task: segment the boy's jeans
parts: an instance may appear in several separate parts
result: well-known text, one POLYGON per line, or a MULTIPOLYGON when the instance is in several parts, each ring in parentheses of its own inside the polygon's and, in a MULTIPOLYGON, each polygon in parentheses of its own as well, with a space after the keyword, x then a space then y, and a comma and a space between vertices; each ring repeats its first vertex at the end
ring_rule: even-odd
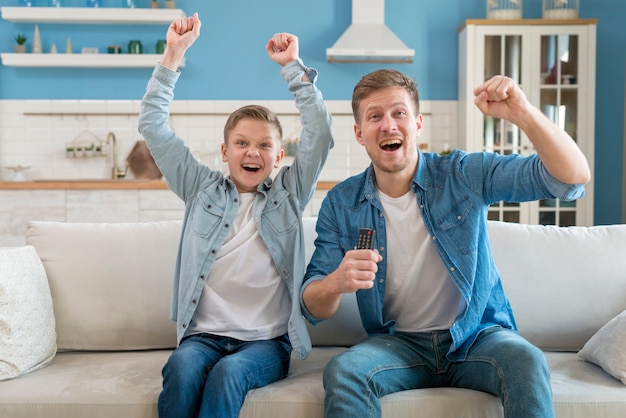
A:
POLYGON ((196 334, 183 339, 178 348, 172 353, 163 369, 163 388, 158 401, 159 418, 192 418, 203 417, 237 418, 248 391, 255 388, 264 386, 287 376, 290 360, 291 349, 287 335, 270 340, 246 342, 231 338, 207 334, 196 334))
POLYGON ((484 330, 469 351, 466 361, 452 362, 445 357, 453 340, 447 330, 423 333, 407 333, 397 332, 394 336, 384 335, 372 336, 332 359, 327 365, 324 372, 325 402, 325 417, 350 418, 381 417, 381 407, 379 398, 387 394, 409 389, 439 387, 454 387, 474 389, 498 396, 503 404, 504 418, 554 418, 548 365, 542 352, 513 331, 499 327, 484 330))

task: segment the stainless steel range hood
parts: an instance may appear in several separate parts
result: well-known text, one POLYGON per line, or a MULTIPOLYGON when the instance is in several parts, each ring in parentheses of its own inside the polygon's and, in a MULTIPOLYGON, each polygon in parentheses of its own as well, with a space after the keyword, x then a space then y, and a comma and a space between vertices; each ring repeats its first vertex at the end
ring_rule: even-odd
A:
POLYGON ((370 62, 393 63, 413 63, 414 50, 407 47, 384 23, 384 0, 352 0, 352 23, 331 48, 326 48, 327 62, 370 62))

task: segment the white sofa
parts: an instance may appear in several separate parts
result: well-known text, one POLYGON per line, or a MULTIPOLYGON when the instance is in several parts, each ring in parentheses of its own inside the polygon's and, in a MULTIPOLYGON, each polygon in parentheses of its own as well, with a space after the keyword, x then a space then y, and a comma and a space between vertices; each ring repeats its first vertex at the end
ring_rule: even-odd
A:
MULTIPOLYGON (((25 243, 35 249, 45 268, 54 309, 57 351, 50 364, 42 363, 40 368, 0 382, 0 416, 4 418, 138 417, 157 417, 157 398, 161 388, 161 369, 175 344, 175 327, 168 317, 171 279, 179 235, 180 222, 109 224, 31 222, 25 243)), ((497 263, 516 315, 520 333, 544 350, 551 369, 555 408, 558 418, 626 418, 626 386, 597 365, 580 359, 577 353, 598 330, 626 309, 626 225, 562 228, 491 222, 489 231, 497 263)), ((240 417, 287 418, 322 417, 324 392, 321 379, 323 367, 330 358, 365 336, 357 314, 354 296, 345 296, 338 316, 310 329, 314 347, 311 356, 303 361, 293 360, 289 376, 283 380, 249 393, 240 417)), ((382 398, 384 417, 503 417, 499 399, 486 393, 454 388, 438 388, 400 392, 382 398)), ((306 218, 305 222, 308 257, 313 247, 315 218, 306 218)), ((621 325, 621 335, 606 331, 603 338, 626 338, 626 330, 621 325)), ((619 343, 602 340, 600 346, 606 348, 619 343)), ((613 346, 618 357, 624 350, 623 346, 613 346)))

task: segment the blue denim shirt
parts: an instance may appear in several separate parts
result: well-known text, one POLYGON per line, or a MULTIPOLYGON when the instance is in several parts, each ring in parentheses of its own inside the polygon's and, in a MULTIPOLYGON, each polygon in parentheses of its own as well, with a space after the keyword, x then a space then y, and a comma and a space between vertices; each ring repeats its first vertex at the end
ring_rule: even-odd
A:
MULTIPOLYGON (((490 204, 501 201, 518 202, 557 197, 564 200, 570 200, 584 196, 584 186, 563 184, 549 174, 537 156, 502 155, 490 153, 468 153, 457 150, 446 156, 419 152, 418 168, 410 186, 434 244, 451 277, 464 299, 466 307, 457 317, 450 330, 454 342, 448 355, 451 360, 464 359, 469 348, 481 330, 496 325, 516 329, 515 320, 492 256, 487 229, 487 211, 490 204)), ((338 268, 346 251, 355 248, 359 227, 376 228, 375 246, 383 257, 372 289, 356 291, 357 300, 363 325, 369 335, 381 333, 394 334, 395 320, 383 321, 383 308, 387 270, 385 218, 382 206, 377 196, 372 166, 364 172, 348 179, 333 188, 323 202, 318 216, 316 248, 307 270, 303 290, 312 281, 321 279, 338 268)), ((301 299, 306 318, 314 324, 320 322, 305 307, 301 299)))
MULTIPOLYGON (((168 109, 174 95, 174 86, 180 74, 157 65, 149 82, 142 102, 138 129, 144 137, 154 158, 171 190, 184 200, 185 204, 182 232, 176 263, 170 317, 177 322, 177 336, 179 342, 191 321, 209 272, 234 220, 238 206, 238 192, 233 182, 221 172, 200 164, 168 124, 168 109)), ((306 357, 311 350, 311 343, 300 308, 299 294, 305 270, 302 213, 314 193, 318 177, 333 142, 330 115, 325 106, 321 92, 314 86, 318 71, 306 67, 300 59, 281 67, 281 74, 288 83, 289 90, 295 97, 301 115, 302 129, 298 150, 292 165, 281 168, 273 180, 269 178, 257 187, 254 217, 256 225, 292 298, 292 310, 288 325, 288 333, 293 349, 300 358, 306 357), (305 70, 311 82, 302 81, 305 70)))

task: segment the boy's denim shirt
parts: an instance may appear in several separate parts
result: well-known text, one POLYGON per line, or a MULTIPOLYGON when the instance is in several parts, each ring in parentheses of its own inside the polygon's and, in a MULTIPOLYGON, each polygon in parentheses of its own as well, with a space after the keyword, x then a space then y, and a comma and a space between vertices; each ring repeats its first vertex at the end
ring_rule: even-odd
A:
MULTIPOLYGON (((491 253, 487 227, 487 211, 490 204, 501 201, 518 202, 549 198, 571 200, 584 196, 584 186, 564 184, 552 177, 536 155, 525 157, 518 155, 504 156, 492 153, 472 153, 456 150, 447 156, 418 152, 418 168, 411 185, 426 226, 436 248, 465 302, 465 309, 460 312, 450 330, 454 342, 447 356, 452 360, 464 359, 469 348, 481 330, 496 325, 516 330, 514 317, 491 253)), ((381 333, 393 334, 396 321, 382 319, 387 267, 385 218, 382 206, 377 195, 372 165, 367 170, 340 183, 327 194, 319 213, 316 228, 318 234, 315 251, 309 264, 301 294, 301 301, 306 318, 314 324, 321 321, 311 315, 302 302, 302 291, 312 281, 321 279, 338 268, 346 251, 355 248, 359 227, 376 228, 375 247, 383 257, 379 264, 373 289, 357 291, 356 295, 363 325, 369 335, 381 333)))
MULTIPOLYGON (((176 263, 170 317, 177 322, 177 336, 179 343, 191 321, 208 275, 236 214, 238 206, 238 192, 231 180, 219 171, 214 171, 198 162, 183 142, 167 124, 169 106, 174 96, 174 86, 180 74, 157 65, 149 82, 142 102, 139 120, 139 130, 148 143, 150 150, 170 189, 186 202, 182 231, 176 263)), ((319 174, 333 145, 331 117, 324 104, 322 95, 315 85, 317 74, 315 69, 305 67, 300 59, 281 67, 281 74, 288 83, 289 90, 295 97, 303 128, 297 153, 291 166, 281 168, 273 180, 269 178, 259 186, 254 206, 255 223, 292 298, 292 309, 288 326, 288 333, 292 346, 298 357, 303 358, 310 354, 311 344, 299 303, 299 294, 305 270, 302 213, 314 193, 319 174), (302 81, 305 70, 311 82, 302 81)))

